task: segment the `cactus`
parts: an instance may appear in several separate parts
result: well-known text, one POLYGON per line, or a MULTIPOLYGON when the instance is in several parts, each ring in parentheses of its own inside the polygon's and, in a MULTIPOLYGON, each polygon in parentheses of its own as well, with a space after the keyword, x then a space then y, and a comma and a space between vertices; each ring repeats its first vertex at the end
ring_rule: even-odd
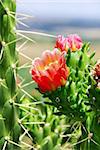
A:
POLYGON ((82 134, 81 137, 78 142, 83 140, 86 139, 86 141, 81 144, 78 145, 77 148, 78 149, 86 150, 95 149, 99 150, 100 148, 100 143, 99 141, 100 137, 98 133, 100 129, 99 119, 100 113, 100 109, 98 104, 99 102, 100 92, 99 88, 95 88, 96 85, 94 80, 91 74, 92 70, 92 66, 94 66, 92 59, 93 53, 90 57, 88 54, 88 48, 89 50, 88 44, 84 44, 81 50, 82 51, 77 51, 73 53, 69 48, 69 50, 66 56, 66 62, 68 66, 70 69, 70 74, 67 82, 65 86, 66 87, 62 87, 56 91, 55 91, 52 93, 45 95, 49 97, 52 101, 54 106, 55 106, 58 108, 59 112, 66 115, 71 118, 73 118, 74 121, 81 121, 84 127, 81 130, 82 134), (59 96, 59 102, 56 101, 56 94, 58 98, 59 96), (93 100, 95 96, 96 102, 93 101, 93 100), (95 107, 91 104, 94 104, 95 102, 95 107), (86 131, 84 131, 84 128, 85 128, 86 131), (87 96, 90 95, 90 97, 87 96))
POLYGON ((15 29, 16 23, 15 19, 16 9, 16 0, 0 0, 0 129, 1 127, 0 136, 0 149, 5 150, 11 150, 23 148, 24 147, 20 145, 23 143, 22 139, 25 133, 31 138, 32 142, 32 146, 26 143, 23 144, 26 145, 33 149, 42 150, 48 149, 49 150, 53 150, 64 149, 63 144, 64 144, 66 148, 66 139, 68 138, 63 138, 64 134, 71 132, 65 128, 66 121, 65 116, 71 121, 71 126, 74 122, 79 125, 73 133, 78 135, 75 139, 75 136, 70 140, 75 149, 90 150, 100 150, 100 137, 99 133, 100 129, 100 109, 99 105, 100 89, 100 84, 98 83, 100 80, 99 70, 98 69, 100 65, 96 67, 95 71, 96 73, 92 76, 92 71, 95 64, 93 60, 94 53, 88 56, 89 44, 83 44, 81 38, 76 35, 71 35, 66 38, 59 37, 56 42, 55 50, 53 52, 47 51, 43 53, 42 59, 39 58, 34 60, 32 65, 31 71, 33 80, 37 82, 38 86, 38 90, 43 94, 43 97, 48 97, 49 100, 44 98, 36 105, 36 99, 34 103, 30 104, 34 105, 29 107, 31 100, 22 98, 24 96, 21 92, 21 97, 19 91, 22 92, 33 100, 34 98, 22 88, 26 85, 22 85, 17 86, 16 80, 18 61, 18 55, 16 49, 16 36, 15 29), (22 104, 18 103, 19 99, 22 100, 22 104), (49 104, 53 106, 51 107, 44 105, 49 104), (24 133, 20 136, 23 129, 24 133), (72 142, 76 140, 76 144, 72 142), (19 145, 19 138, 21 143, 19 145), (54 114, 59 115, 55 116, 54 114))
MULTIPOLYGON (((38 89, 43 95, 44 97, 48 97, 52 101, 47 102, 47 103, 56 107, 58 111, 55 113, 59 115, 64 114, 75 122, 80 122, 81 124, 81 133, 82 133, 75 147, 77 149, 88 150, 92 149, 93 146, 95 150, 96 149, 100 149, 100 145, 99 140, 100 138, 98 134, 100 126, 99 123, 100 112, 100 108, 98 106, 100 94, 99 89, 95 89, 96 83, 91 73, 93 68, 95 64, 93 57, 95 53, 90 54, 89 56, 88 51, 90 50, 89 43, 83 44, 81 38, 76 35, 70 35, 65 39, 61 37, 58 37, 55 47, 59 49, 63 53, 64 50, 66 52, 65 56, 66 62, 66 66, 65 63, 64 58, 62 59, 58 57, 55 61, 54 58, 56 56, 49 52, 44 58, 42 55, 42 59, 35 59, 32 64, 33 65, 31 73, 32 73, 32 77, 37 83, 39 88, 38 89), (93 102, 93 101, 94 96, 96 100, 96 102, 93 102), (55 78, 55 73, 57 79, 55 82, 55 78), (43 67, 42 63, 46 63, 43 67), (49 86, 47 86, 45 82, 47 82, 49 86), (64 68, 69 68, 68 71, 64 68), (62 80, 63 78, 63 83, 65 84, 62 84, 62 80), (51 85, 54 88, 50 88, 51 85), (55 70, 52 69, 55 68, 55 70), (55 86, 58 85, 58 87, 55 86), (45 80, 40 80, 43 79, 45 80)), ((57 57, 57 52, 56 55, 57 57)))
MULTIPOLYGON (((53 150, 60 150, 62 146, 65 142, 64 140, 63 142, 63 136, 64 134, 67 129, 67 121, 64 116, 59 117, 54 115, 55 109, 55 108, 49 106, 49 107, 39 101, 40 102, 34 102, 32 103, 30 99, 25 98, 22 100, 22 104, 24 105, 28 104, 32 104, 33 105, 25 110, 27 110, 26 112, 22 110, 20 115, 22 119, 23 118, 24 118, 22 122, 22 123, 27 129, 30 134, 32 138, 33 145, 36 150, 46 150, 44 149, 53 150), (30 115, 27 115, 28 114, 30 115)), ((40 100, 40 95, 39 98, 40 100)), ((38 97, 37 95, 36 97, 38 97)))
MULTIPOLYGON (((92 136, 91 139, 93 138, 93 142, 92 140, 90 148, 98 150, 100 149, 100 133, 99 135, 100 127, 100 120, 99 122, 100 116, 100 62, 96 62, 98 63, 93 67, 92 74, 93 79, 91 81, 92 85, 91 83, 91 88, 89 90, 89 96, 88 94, 89 101, 87 105, 90 105, 91 107, 91 117, 90 115, 91 119, 90 117, 91 121, 90 132, 92 136)), ((90 123, 90 120, 89 121, 90 123)))
POLYGON ((14 101, 16 101, 16 89, 17 91, 16 82, 16 67, 18 63, 17 59, 16 44, 16 34, 14 30, 16 25, 15 18, 16 5, 16 1, 14 0, 0 0, 0 149, 14 150, 15 148, 11 142, 15 142, 18 143, 19 136, 20 132, 20 128, 18 124, 17 115, 17 110, 14 104, 14 101))

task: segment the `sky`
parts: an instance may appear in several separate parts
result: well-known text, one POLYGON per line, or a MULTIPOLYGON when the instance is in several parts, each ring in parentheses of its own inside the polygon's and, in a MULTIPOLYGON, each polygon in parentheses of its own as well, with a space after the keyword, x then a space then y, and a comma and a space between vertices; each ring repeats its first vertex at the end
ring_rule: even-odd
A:
MULTIPOLYGON (((100 28, 100 0, 17 0, 17 13, 20 13, 27 14, 31 16, 33 16, 34 17, 26 20, 25 21, 25 22, 28 26, 29 24, 30 29, 34 30, 38 30, 51 31, 49 32, 55 31, 55 29, 59 30, 61 28, 63 29, 67 27, 92 28, 100 28)), ((23 29, 24 27, 20 25, 19 28, 23 29)))
POLYGON ((17 0, 17 11, 20 12, 26 13, 32 15, 36 18, 45 20, 45 19, 49 21, 50 20, 54 19, 59 20, 59 18, 62 19, 79 18, 99 19, 100 19, 100 0, 17 0))

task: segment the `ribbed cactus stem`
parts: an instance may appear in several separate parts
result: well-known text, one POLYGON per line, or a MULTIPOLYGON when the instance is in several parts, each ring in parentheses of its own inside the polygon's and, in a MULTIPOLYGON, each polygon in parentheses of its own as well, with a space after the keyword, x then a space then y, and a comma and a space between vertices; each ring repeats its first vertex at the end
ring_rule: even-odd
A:
POLYGON ((10 144, 8 140, 17 142, 18 140, 19 132, 18 134, 19 127, 17 123, 17 117, 16 112, 17 112, 15 107, 14 102, 16 99, 16 69, 17 61, 16 42, 16 37, 15 28, 16 24, 15 19, 16 5, 16 1, 14 0, 0 0, 0 149, 2 149, 6 142, 6 148, 9 150, 14 149, 12 144, 10 144), (15 131, 16 129, 16 133, 15 131))

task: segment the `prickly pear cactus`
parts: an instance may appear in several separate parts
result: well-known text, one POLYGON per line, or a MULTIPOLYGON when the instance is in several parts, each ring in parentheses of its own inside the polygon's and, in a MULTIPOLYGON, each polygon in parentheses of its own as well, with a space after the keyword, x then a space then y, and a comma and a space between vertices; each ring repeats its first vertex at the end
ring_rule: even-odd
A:
POLYGON ((15 106, 14 103, 16 100, 16 66, 18 62, 17 61, 17 53, 15 49, 16 43, 16 34, 14 30, 15 30, 16 23, 15 20, 16 2, 15 0, 0 0, 0 149, 14 150, 13 142, 18 142, 18 140, 20 132, 20 128, 18 124, 17 117, 17 111, 15 106))

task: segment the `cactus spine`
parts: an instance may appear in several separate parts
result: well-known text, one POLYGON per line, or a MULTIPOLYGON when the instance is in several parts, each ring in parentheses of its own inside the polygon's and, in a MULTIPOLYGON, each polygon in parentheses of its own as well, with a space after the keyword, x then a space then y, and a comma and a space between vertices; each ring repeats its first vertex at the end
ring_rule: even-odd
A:
POLYGON ((16 5, 16 1, 14 0, 0 0, 0 149, 3 149, 4 147, 4 146, 9 150, 15 149, 14 148, 13 144, 10 144, 9 140, 10 141, 18 142, 19 126, 17 123, 17 111, 15 107, 14 102, 16 99, 16 69, 17 61, 16 42, 16 34, 14 30, 16 25, 15 19, 16 5))

